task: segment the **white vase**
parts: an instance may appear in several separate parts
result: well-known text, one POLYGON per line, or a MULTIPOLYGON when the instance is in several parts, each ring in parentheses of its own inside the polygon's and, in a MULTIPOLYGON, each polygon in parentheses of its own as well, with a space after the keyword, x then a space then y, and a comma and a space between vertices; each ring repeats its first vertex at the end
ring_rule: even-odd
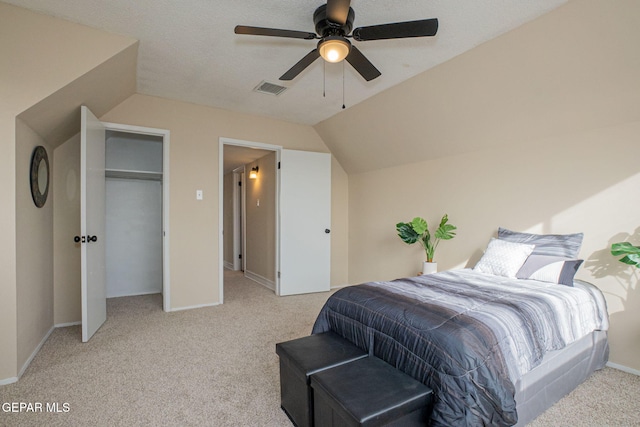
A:
POLYGON ((435 262, 429 262, 425 261, 424 263, 423 261, 423 269, 422 274, 429 274, 436 273, 437 271, 437 263, 435 262))

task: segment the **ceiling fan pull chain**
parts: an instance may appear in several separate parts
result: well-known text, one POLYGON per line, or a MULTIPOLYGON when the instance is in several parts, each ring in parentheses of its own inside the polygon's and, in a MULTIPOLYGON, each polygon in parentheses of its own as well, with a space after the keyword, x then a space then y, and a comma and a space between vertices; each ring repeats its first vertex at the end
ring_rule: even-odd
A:
POLYGON ((323 61, 323 97, 327 98, 326 97, 326 62, 323 61))
POLYGON ((343 109, 347 108, 345 106, 345 67, 344 62, 346 61, 342 61, 342 65, 343 71, 342 69, 343 79, 343 83, 342 87, 343 95, 343 102, 342 109, 343 109))

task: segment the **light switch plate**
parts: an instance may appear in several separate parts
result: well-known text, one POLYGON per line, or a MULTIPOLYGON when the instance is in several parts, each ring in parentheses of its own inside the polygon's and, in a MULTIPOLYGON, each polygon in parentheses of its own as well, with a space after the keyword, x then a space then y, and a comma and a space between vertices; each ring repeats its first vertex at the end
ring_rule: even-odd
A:
POLYGON ((203 200, 203 190, 196 190, 196 199, 199 200, 203 200))

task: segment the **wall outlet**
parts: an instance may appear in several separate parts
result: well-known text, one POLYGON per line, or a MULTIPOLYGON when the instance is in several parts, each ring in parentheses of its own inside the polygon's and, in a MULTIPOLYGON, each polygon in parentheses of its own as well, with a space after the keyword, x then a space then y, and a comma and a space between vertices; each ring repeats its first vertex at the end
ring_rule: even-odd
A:
POLYGON ((203 190, 196 190, 196 200, 203 200, 203 190))

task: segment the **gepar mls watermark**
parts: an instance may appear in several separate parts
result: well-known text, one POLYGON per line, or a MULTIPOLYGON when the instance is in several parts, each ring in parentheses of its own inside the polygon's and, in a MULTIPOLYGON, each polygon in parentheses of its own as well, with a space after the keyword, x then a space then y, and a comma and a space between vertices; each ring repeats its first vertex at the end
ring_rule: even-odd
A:
POLYGON ((1 408, 1 412, 6 413, 68 413, 71 409, 70 404, 66 402, 62 403, 58 402, 3 402, 1 408))

